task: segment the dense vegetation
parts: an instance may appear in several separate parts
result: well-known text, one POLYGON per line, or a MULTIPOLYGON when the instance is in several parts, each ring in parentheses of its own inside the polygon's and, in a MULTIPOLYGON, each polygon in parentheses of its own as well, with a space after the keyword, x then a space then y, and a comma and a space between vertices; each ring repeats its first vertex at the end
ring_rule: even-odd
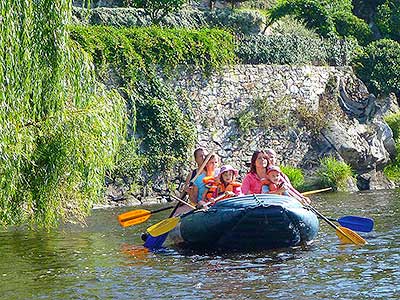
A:
POLYGON ((125 134, 125 121, 126 117, 123 100, 117 92, 105 90, 97 83, 88 57, 76 44, 69 39, 65 25, 70 17, 69 0, 40 1, 4 0, 0 2, 0 97, 1 101, 0 118, 0 225, 29 224, 47 227, 53 225, 60 219, 72 221, 81 220, 90 210, 94 202, 98 200, 104 186, 105 171, 112 166, 119 145, 125 134))
POLYGON ((145 185, 158 178, 160 172, 165 175, 178 164, 187 159, 188 150, 193 147, 196 135, 191 119, 190 103, 178 98, 175 92, 169 90, 167 82, 168 78, 176 68, 181 67, 198 69, 207 74, 213 69, 218 69, 224 65, 233 63, 235 59, 233 36, 225 31, 214 29, 193 30, 177 29, 162 29, 158 27, 138 28, 127 28, 121 29, 102 26, 76 26, 71 28, 71 35, 93 59, 96 65, 100 78, 106 78, 109 69, 114 69, 116 74, 120 76, 121 85, 128 98, 129 113, 132 117, 129 125, 131 132, 121 152, 118 167, 109 176, 114 179, 123 176, 133 176, 136 184, 145 185), (160 67, 166 77, 165 81, 160 80, 158 74, 160 67), (128 174, 123 174, 120 170, 127 170, 128 174))

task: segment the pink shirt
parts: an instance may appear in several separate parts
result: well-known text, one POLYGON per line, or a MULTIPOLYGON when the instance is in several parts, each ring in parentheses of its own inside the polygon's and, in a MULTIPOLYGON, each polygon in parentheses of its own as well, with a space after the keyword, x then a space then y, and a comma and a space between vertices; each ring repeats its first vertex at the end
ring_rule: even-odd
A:
POLYGON ((243 180, 241 190, 242 188, 242 193, 246 195, 247 194, 261 194, 262 186, 261 180, 256 173, 248 173, 243 180))

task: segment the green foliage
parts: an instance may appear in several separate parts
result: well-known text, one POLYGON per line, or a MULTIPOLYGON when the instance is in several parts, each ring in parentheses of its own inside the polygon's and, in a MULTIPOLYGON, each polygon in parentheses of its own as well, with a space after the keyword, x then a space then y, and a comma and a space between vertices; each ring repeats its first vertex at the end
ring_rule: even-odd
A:
POLYGON ((279 0, 251 0, 244 2, 242 5, 242 7, 247 8, 264 10, 268 10, 272 8, 277 2, 279 0))
POLYGON ((183 5, 188 1, 186 0, 125 0, 125 4, 132 7, 139 8, 143 8, 146 14, 149 15, 154 25, 155 24, 159 24, 162 19, 169 14, 176 11, 180 10, 183 5))
POLYGON ((249 134, 251 131, 251 129, 255 128, 258 126, 256 121, 254 112, 250 110, 244 110, 240 112, 239 113, 236 118, 237 125, 240 131, 245 134, 249 134))
POLYGON ((170 94, 165 89, 159 88, 162 86, 154 77, 151 81, 147 81, 145 87, 144 85, 137 90, 139 97, 137 106, 138 112, 137 121, 138 127, 143 134, 143 141, 142 148, 149 157, 149 166, 151 170, 159 169, 163 172, 171 169, 174 165, 187 159, 187 149, 191 149, 194 145, 196 136, 194 125, 191 121, 189 115, 183 113, 178 104, 176 99, 171 98, 170 94), (151 92, 157 89, 157 93, 151 92))
POLYGON ((386 115, 384 119, 391 129, 393 133, 393 137, 395 141, 399 140, 400 136, 400 113, 396 113, 398 114, 392 114, 387 116, 386 115))
POLYGON ((386 0, 384 3, 378 6, 375 19, 376 24, 380 31, 383 36, 400 42, 400 0, 386 0))
POLYGON ((361 45, 365 45, 369 43, 372 39, 372 31, 369 27, 367 23, 363 20, 357 17, 350 12, 340 12, 336 14, 335 13, 334 18, 335 26, 338 34, 344 37, 353 37, 358 40, 361 45))
POLYGON ((291 183, 295 189, 300 189, 303 187, 304 183, 304 176, 301 169, 295 167, 289 166, 282 166, 280 167, 282 171, 289 179, 291 183))
POLYGON ((325 37, 330 37, 338 34, 344 37, 352 37, 357 39, 361 45, 367 44, 372 38, 372 31, 365 22, 352 14, 352 1, 348 0, 344 1, 335 0, 331 1, 326 0, 322 1, 314 0, 281 0, 271 11, 271 21, 274 22, 283 17, 288 15, 292 15, 297 19, 305 23, 307 27, 314 30, 319 34, 325 37))
POLYGON ((354 68, 359 78, 361 78, 366 84, 370 91, 378 95, 385 95, 393 91, 399 98, 400 94, 400 74, 398 70, 400 69, 400 43, 387 39, 381 39, 383 40, 374 41, 364 48, 364 52, 360 53, 356 59, 355 58, 354 68))
MULTIPOLYGON (((256 11, 223 9, 211 10, 183 9, 179 11, 168 15, 161 20, 159 25, 166 28, 196 29, 213 28, 217 27, 236 34, 258 34, 264 27, 265 17, 260 11, 256 11)), ((73 11, 77 21, 83 24, 110 26, 121 28, 130 27, 147 27, 153 24, 147 15, 144 15, 142 9, 131 9, 127 10, 103 8, 99 7, 91 10, 82 9, 74 7, 73 11)))
MULTIPOLYGON (((128 96, 132 119, 130 125, 137 137, 136 127, 140 129, 140 142, 129 141, 133 145, 137 145, 135 154, 127 157, 128 161, 124 161, 125 165, 132 165, 131 170, 127 169, 132 175, 146 172, 150 176, 163 174, 187 158, 187 150, 192 147, 195 137, 195 129, 190 119, 191 114, 184 104, 179 102, 176 93, 165 88, 166 82, 157 80, 160 68, 167 76, 180 67, 193 68, 199 68, 207 73, 224 65, 234 63, 234 49, 233 36, 225 31, 214 29, 191 30, 183 29, 162 29, 157 27, 141 28, 114 28, 101 26, 85 27, 76 26, 71 29, 73 38, 82 46, 85 51, 91 54, 99 72, 99 77, 106 78, 109 69, 114 69, 121 77, 121 84, 128 96)), ((111 177, 121 176, 124 174, 110 174, 111 177)), ((139 181, 147 182, 148 178, 139 181)), ((136 183, 140 178, 135 177, 136 183)))
POLYGON ((395 141, 396 145, 396 156, 394 160, 389 164, 385 167, 384 172, 387 177, 392 180, 399 184, 400 180, 400 113, 395 114, 389 115, 385 117, 385 120, 390 127, 393 133, 393 137, 395 141))
POLYGON ((238 57, 243 63, 252 64, 287 64, 291 65, 300 64, 325 65, 347 65, 352 57, 355 47, 355 43, 350 40, 340 40, 336 38, 322 39, 311 32, 309 35, 300 36, 294 33, 293 34, 261 35, 246 36, 238 40, 236 51, 238 57))
POLYGON ((199 67, 204 70, 217 69, 224 65, 234 63, 234 43, 233 36, 229 33, 221 30, 213 29, 192 30, 178 29, 163 29, 158 27, 136 28, 117 28, 101 26, 75 26, 71 28, 71 36, 82 46, 84 50, 92 55, 95 63, 102 71, 112 67, 116 70, 128 84, 133 84, 139 76, 145 76, 153 71, 156 66, 160 66, 166 71, 175 70, 178 66, 199 67))
POLYGON ((255 112, 257 110, 256 120, 260 127, 266 129, 284 130, 289 128, 293 125, 293 121, 291 116, 290 105, 290 97, 286 96, 279 99, 274 100, 273 104, 266 98, 259 97, 255 99, 253 104, 255 112))
POLYGON ((246 35, 251 34, 257 34, 261 31, 261 27, 265 22, 265 18, 259 12, 255 11, 236 10, 226 9, 220 9, 216 10, 213 10, 205 13, 208 26, 213 27, 224 28, 232 32, 237 34, 241 33, 246 35))
POLYGON ((84 216, 88 214, 94 202, 99 200, 103 188, 106 169, 111 168, 122 138, 125 134, 126 119, 124 102, 120 95, 114 91, 106 91, 96 82, 92 66, 88 57, 76 44, 69 41, 65 25, 70 17, 70 4, 68 0, 40 1, 5 0, 0 2, 1 19, 0 24, 0 97, 3 108, 0 112, 0 225, 28 224, 46 227, 54 226, 60 218, 66 221, 82 221, 84 216))
POLYGON ((321 186, 330 187, 341 190, 347 190, 347 184, 348 180, 353 180, 352 170, 350 166, 344 162, 337 161, 334 157, 326 157, 320 160, 321 165, 317 171, 317 175, 321 183, 321 186))
MULTIPOLYGON (((283 17, 287 15, 292 15, 296 18, 305 22, 305 23, 308 28, 316 30, 320 35, 327 36, 331 32, 335 32, 334 21, 333 23, 332 16, 327 8, 323 4, 324 1, 312 0, 280 0, 276 6, 271 9, 270 14, 271 21, 274 22, 283 17)), ((334 3, 339 2, 337 1, 333 1, 334 3)))

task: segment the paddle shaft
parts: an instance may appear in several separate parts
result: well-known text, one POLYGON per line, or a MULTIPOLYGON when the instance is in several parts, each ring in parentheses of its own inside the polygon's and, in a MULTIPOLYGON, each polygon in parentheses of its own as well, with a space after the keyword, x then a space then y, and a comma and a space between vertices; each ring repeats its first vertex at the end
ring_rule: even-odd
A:
POLYGON ((189 203, 173 195, 170 195, 170 197, 181 203, 190 207, 193 209, 197 208, 196 207, 189 203))

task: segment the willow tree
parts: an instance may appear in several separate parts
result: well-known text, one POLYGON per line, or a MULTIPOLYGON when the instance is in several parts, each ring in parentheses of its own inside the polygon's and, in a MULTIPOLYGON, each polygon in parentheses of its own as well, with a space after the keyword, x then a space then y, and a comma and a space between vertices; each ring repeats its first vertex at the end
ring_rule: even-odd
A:
POLYGON ((81 220, 90 210, 93 203, 99 199, 104 185, 104 176, 106 169, 112 166, 115 154, 124 135, 126 121, 124 104, 122 99, 117 92, 104 90, 95 80, 92 64, 83 51, 69 39, 66 26, 71 14, 71 0, 1 0, 0 5, 0 225, 27 224, 49 227, 55 224, 61 219, 69 221, 81 220))

